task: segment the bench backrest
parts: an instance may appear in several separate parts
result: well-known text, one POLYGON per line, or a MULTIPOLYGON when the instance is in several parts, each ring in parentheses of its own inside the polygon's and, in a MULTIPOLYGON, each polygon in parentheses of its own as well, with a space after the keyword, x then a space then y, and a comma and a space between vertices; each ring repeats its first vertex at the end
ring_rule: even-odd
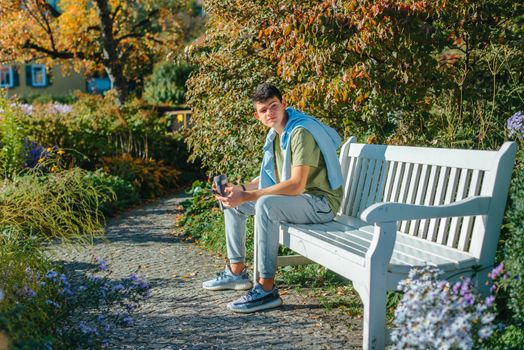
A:
POLYGON ((515 142, 506 142, 499 151, 486 151, 359 144, 355 143, 356 139, 352 136, 341 150, 340 160, 345 181, 345 192, 339 214, 358 218, 364 209, 377 202, 395 202, 424 205, 438 205, 450 203, 472 196, 488 196, 492 198, 487 216, 461 217, 458 212, 456 217, 439 219, 404 221, 399 223, 398 231, 468 252, 479 259, 487 250, 490 257, 494 255, 500 231, 516 149, 515 142))

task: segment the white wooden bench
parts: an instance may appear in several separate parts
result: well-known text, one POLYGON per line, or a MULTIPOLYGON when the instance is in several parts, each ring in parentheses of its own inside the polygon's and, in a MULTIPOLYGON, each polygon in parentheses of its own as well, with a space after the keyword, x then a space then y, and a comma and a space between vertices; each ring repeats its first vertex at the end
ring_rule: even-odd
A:
MULTIPOLYGON (((444 271, 444 278, 455 279, 461 276, 474 277, 478 288, 483 291, 488 272, 493 265, 516 151, 516 143, 506 142, 499 151, 486 151, 357 144, 352 136, 341 149, 340 161, 345 181, 342 205, 334 221, 324 224, 297 225, 282 223, 279 242, 302 256, 323 266, 352 281, 364 304, 363 334, 363 349, 384 349, 386 339, 386 291, 397 289, 398 282, 407 277, 410 269, 416 266, 433 265, 444 271)), ((278 265, 293 264, 289 257, 278 265)), ((255 248, 255 268, 258 255, 255 248)))

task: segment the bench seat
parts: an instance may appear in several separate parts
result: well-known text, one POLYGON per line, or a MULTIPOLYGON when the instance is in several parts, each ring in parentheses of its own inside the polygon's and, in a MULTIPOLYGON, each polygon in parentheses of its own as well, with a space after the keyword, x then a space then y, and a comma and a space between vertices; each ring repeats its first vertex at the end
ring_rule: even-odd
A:
MULTIPOLYGON (((305 225, 295 224, 281 224, 281 245, 290 246, 290 239, 303 240, 309 243, 304 245, 304 249, 308 249, 325 246, 325 254, 332 254, 361 266, 365 267, 365 257, 372 242, 374 226, 355 218, 348 217, 344 219, 352 224, 341 223, 343 218, 339 218, 335 221, 323 224, 309 224, 305 225)), ((478 260, 470 254, 397 231, 397 235, 391 260, 388 266, 388 272, 407 275, 410 269, 416 266, 432 265, 437 266, 445 273, 471 268, 478 264, 478 260)), ((305 252, 301 255, 307 256, 310 260, 315 261, 315 254, 311 252, 305 252)), ((325 265, 329 269, 337 272, 338 268, 325 265)), ((292 247, 298 247, 295 242, 292 247)), ((344 276, 343 272, 338 274, 344 276)))

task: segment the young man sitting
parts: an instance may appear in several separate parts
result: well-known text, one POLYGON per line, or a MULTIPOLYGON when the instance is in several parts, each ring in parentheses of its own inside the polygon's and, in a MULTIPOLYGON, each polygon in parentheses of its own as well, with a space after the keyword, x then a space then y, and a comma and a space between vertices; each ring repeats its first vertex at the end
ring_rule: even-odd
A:
POLYGON ((228 304, 228 308, 233 311, 247 313, 277 307, 283 303, 274 284, 276 270, 279 241, 279 226, 281 222, 302 224, 317 223, 324 223, 332 220, 339 208, 342 196, 342 176, 337 154, 341 141, 336 131, 317 120, 293 108, 287 108, 279 90, 274 86, 263 83, 255 89, 252 99, 255 108, 254 117, 270 129, 263 148, 264 156, 261 167, 260 177, 248 184, 236 186, 229 183, 225 189, 226 196, 215 195, 224 208, 227 249, 229 264, 216 278, 203 283, 203 288, 210 290, 244 290, 253 287, 245 266, 246 219, 248 215, 255 215, 257 231, 257 245, 260 258, 258 266, 260 277, 257 284, 241 298, 228 304))

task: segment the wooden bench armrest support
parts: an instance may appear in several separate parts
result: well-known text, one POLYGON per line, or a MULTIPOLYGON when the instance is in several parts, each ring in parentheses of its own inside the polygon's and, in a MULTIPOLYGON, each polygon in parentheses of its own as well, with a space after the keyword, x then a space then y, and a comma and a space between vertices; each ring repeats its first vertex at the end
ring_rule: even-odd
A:
POLYGON ((448 204, 436 206, 429 206, 406 204, 390 202, 386 202, 376 203, 365 209, 359 217, 367 223, 377 223, 392 222, 408 220, 415 220, 437 218, 463 216, 487 215, 491 197, 475 196, 463 200, 448 204))

